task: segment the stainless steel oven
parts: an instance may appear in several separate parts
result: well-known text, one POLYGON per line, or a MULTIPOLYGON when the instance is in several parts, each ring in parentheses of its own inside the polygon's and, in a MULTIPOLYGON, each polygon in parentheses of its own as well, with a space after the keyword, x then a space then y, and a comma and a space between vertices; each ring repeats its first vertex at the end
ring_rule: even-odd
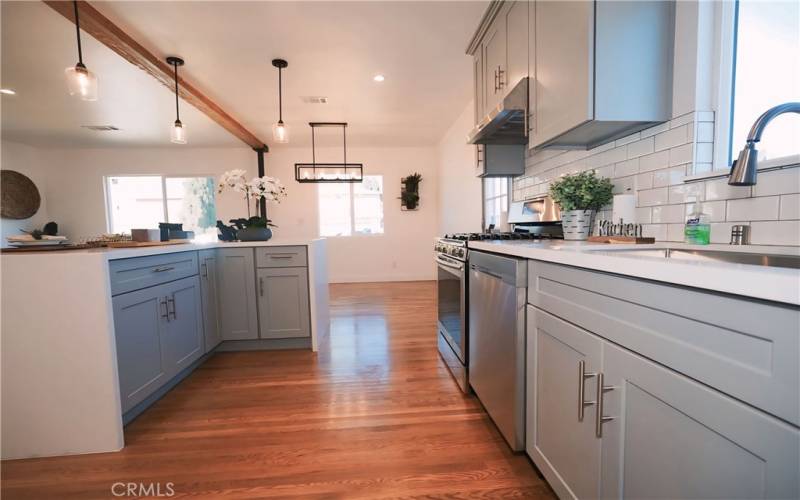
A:
POLYGON ((466 245, 462 242, 451 242, 441 239, 436 243, 437 283, 437 316, 438 333, 437 338, 439 352, 458 384, 464 392, 469 392, 467 371, 468 339, 467 302, 468 295, 466 262, 467 252, 466 245))

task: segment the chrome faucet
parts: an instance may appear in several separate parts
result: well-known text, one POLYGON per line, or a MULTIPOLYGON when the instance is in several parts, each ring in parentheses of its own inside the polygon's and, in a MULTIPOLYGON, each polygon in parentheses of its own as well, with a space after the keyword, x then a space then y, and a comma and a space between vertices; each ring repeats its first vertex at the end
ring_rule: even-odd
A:
POLYGON ((738 186, 751 186, 756 184, 757 180, 757 161, 758 152, 755 147, 755 143, 759 142, 766 126, 776 117, 785 113, 800 113, 800 102, 790 102, 775 106, 762 114, 754 123, 748 134, 745 147, 740 152, 737 160, 732 164, 728 184, 738 186))

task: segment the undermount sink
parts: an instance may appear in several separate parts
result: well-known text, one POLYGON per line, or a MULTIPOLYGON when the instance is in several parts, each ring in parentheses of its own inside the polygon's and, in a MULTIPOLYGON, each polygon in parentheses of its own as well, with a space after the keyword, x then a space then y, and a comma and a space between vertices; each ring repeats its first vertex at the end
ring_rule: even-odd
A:
POLYGON ((636 249, 602 249, 603 252, 640 256, 668 258, 676 260, 722 262, 762 266, 800 269, 800 255, 789 255, 710 250, 675 248, 638 248, 636 249))

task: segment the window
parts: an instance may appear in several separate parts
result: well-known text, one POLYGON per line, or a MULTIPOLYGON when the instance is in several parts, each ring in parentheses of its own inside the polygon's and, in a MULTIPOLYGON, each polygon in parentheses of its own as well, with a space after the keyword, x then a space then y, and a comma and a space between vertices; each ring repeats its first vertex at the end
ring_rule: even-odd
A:
POLYGON ((184 230, 194 231, 196 239, 216 240, 216 231, 215 186, 213 177, 201 176, 184 177, 144 176, 120 176, 106 177, 107 214, 109 231, 113 233, 130 233, 131 229, 148 228, 157 228, 159 222, 182 223, 184 230))
POLYGON ((319 208, 320 236, 349 236, 355 234, 380 234, 384 233, 383 220, 383 176, 365 175, 361 183, 319 183, 319 208))
POLYGON ((483 185, 484 209, 484 227, 488 227, 491 224, 499 225, 506 222, 509 203, 508 193, 509 189, 509 178, 503 177, 498 178, 483 178, 483 185))
MULTIPOLYGON (((731 52, 733 58, 732 107, 728 153, 728 166, 744 145, 750 128, 759 115, 771 107, 782 103, 800 101, 800 2, 739 0, 733 13, 734 34, 731 52)), ((774 160, 800 154, 800 115, 786 114, 775 119, 766 129, 758 148, 760 160, 774 160)))

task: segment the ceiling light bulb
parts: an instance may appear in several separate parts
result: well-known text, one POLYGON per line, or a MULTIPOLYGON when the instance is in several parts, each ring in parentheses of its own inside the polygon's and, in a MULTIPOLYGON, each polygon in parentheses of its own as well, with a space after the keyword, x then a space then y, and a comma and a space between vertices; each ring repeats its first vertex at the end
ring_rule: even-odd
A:
POLYGON ((373 80, 376 82, 383 82, 385 79, 384 75, 380 74, 378 74, 374 76, 373 80))
POLYGON ((171 142, 178 144, 186 144, 186 130, 181 121, 177 119, 174 123, 171 133, 171 142))
POLYGON ((14 95, 17 93, 13 90, 8 88, 0 88, 0 94, 10 95, 14 95))
POLYGON ((274 141, 278 143, 289 143, 289 128, 282 121, 278 121, 272 128, 274 141))
POLYGON ((97 100, 97 77, 83 65, 79 62, 76 66, 65 69, 65 76, 67 81, 68 89, 70 95, 77 96, 82 100, 89 101, 93 101, 97 100))

